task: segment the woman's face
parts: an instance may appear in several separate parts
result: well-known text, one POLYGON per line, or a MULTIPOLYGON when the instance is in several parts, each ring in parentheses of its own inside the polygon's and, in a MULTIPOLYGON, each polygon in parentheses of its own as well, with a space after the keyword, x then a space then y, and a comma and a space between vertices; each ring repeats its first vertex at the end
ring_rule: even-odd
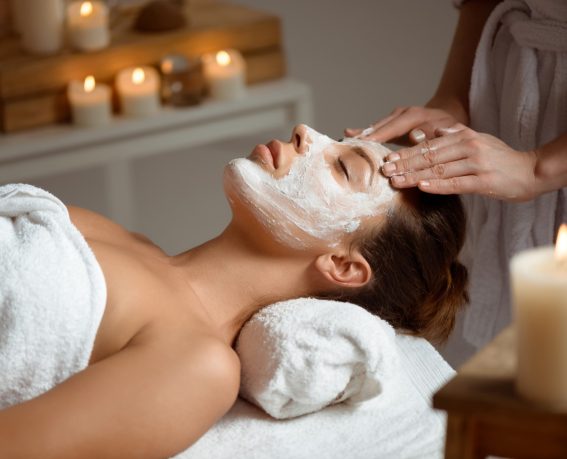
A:
POLYGON ((257 145, 248 158, 239 158, 230 162, 225 171, 225 188, 229 201, 238 200, 251 210, 256 219, 280 242, 289 247, 300 249, 317 246, 334 247, 348 239, 354 232, 363 228, 365 222, 373 222, 391 207, 395 193, 380 170, 383 158, 390 151, 378 143, 353 139, 338 142, 304 125, 298 125, 293 129, 290 143, 274 140, 265 145, 257 145))

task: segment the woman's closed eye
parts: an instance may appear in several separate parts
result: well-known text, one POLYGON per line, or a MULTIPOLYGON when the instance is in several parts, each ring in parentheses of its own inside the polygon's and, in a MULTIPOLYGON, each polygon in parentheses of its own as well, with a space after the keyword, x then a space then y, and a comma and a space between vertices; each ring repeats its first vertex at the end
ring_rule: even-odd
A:
POLYGON ((341 158, 338 158, 337 162, 339 167, 346 178, 348 182, 350 180, 349 173, 347 168, 344 162, 341 158))

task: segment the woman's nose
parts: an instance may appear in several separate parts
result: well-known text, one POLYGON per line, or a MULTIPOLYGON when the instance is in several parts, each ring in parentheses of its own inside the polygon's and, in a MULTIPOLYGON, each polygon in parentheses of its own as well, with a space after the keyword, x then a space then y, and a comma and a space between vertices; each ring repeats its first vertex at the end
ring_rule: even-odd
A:
POLYGON ((291 142, 297 154, 306 154, 308 146, 307 145, 307 130, 305 124, 299 124, 294 127, 292 133, 292 137, 291 142))

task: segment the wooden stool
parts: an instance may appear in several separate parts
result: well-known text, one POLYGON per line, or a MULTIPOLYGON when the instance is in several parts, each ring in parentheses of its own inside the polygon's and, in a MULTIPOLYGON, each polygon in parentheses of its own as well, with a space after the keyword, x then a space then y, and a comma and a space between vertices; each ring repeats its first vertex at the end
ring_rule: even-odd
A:
POLYGON ((515 391, 515 371, 516 365, 515 342, 515 330, 511 325, 458 370, 458 374, 436 393, 433 398, 433 406, 448 412, 445 459, 471 459, 483 458, 489 455, 522 459, 567 459, 567 413, 536 405, 519 397, 515 391))

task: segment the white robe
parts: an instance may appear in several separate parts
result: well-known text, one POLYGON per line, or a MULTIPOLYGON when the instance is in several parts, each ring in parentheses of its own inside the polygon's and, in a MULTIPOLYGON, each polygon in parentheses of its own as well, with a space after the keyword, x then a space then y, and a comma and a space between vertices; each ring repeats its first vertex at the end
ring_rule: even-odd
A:
MULTIPOLYGON (((567 0, 506 0, 495 8, 485 25, 478 47, 473 68, 470 93, 471 128, 498 137, 516 150, 527 151, 544 144, 567 132, 567 0)), ((467 242, 463 251, 463 260, 469 269, 470 281, 470 303, 465 314, 463 332, 465 340, 478 348, 490 341, 499 331, 512 321, 512 313, 508 269, 511 256, 530 247, 552 244, 560 223, 567 221, 567 188, 542 195, 533 201, 522 203, 508 203, 479 196, 464 196, 468 220, 467 242)))

